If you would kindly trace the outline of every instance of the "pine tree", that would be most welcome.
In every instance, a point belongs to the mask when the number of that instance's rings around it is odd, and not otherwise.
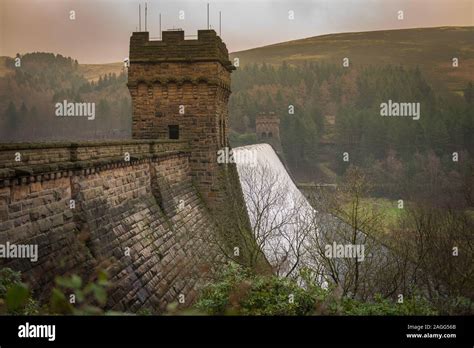
[[[16,129],[17,123],[17,111],[15,105],[11,100],[5,112],[5,117],[7,125],[8,128],[12,131]]]
[[[470,82],[469,82],[467,87],[464,91],[464,97],[468,105],[469,103],[470,105],[474,103],[474,86],[472,81]]]

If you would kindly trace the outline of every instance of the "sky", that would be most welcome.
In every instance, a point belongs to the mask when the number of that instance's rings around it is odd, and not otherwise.
[[[210,4],[210,26],[219,32],[219,10],[222,14],[222,37],[230,52],[238,51],[301,38],[333,33],[442,26],[474,26],[474,0],[244,0],[218,0],[214,1],[198,0],[176,1],[148,0],[148,29],[151,37],[159,38],[159,12],[162,18],[162,29],[182,28],[189,37],[196,35],[198,29],[205,29],[207,25],[206,4]],[[138,30],[138,4],[142,3],[142,30],[144,30],[144,0],[0,0],[0,56],[39,51],[57,53],[77,59],[81,63],[104,63],[121,61],[128,56],[129,39],[132,32]],[[397,18],[400,9],[404,15],[403,21]],[[75,11],[75,20],[70,20],[70,11]],[[289,18],[289,11],[293,11],[294,19]]]

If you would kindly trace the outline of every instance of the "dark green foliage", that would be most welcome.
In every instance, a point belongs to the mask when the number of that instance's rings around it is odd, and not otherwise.
[[[397,303],[393,298],[382,298],[379,294],[372,301],[363,302],[344,297],[339,299],[332,290],[325,290],[313,284],[302,274],[302,279],[305,279],[305,286],[300,286],[292,279],[270,276],[256,275],[236,264],[229,264],[216,281],[208,285],[203,291],[200,298],[195,307],[199,310],[208,314],[219,315],[225,314],[230,315],[433,315],[438,314],[429,303],[421,297],[417,296],[404,299],[403,303]]]
[[[77,66],[75,61],[69,57],[65,57],[59,54],[39,52],[30,53],[20,56],[21,60],[21,68],[15,68],[13,60],[9,61],[10,67],[16,72],[14,77],[18,84],[28,86],[37,86],[43,89],[50,89],[57,91],[64,88],[75,89],[87,81],[77,72]]]
[[[101,139],[122,138],[130,134],[131,112],[131,102],[126,85],[127,76],[123,71],[119,76],[111,73],[101,76],[98,82],[86,80],[78,66],[78,62],[70,58],[52,54],[38,52],[21,55],[21,67],[15,68],[13,59],[6,59],[6,64],[13,71],[0,78],[0,89],[6,90],[6,98],[0,101],[0,138],[4,141],[62,140]],[[96,113],[101,106],[100,114],[93,122],[81,117],[57,118],[55,114],[55,103],[65,101],[70,102],[81,102],[96,103]]]
[[[344,151],[349,154],[351,163],[369,170],[392,157],[401,162],[400,182],[387,182],[390,171],[379,176],[380,180],[374,182],[377,194],[399,196],[404,192],[393,191],[393,186],[408,182],[413,174],[410,170],[418,165],[420,158],[428,158],[434,154],[441,162],[441,169],[447,173],[460,173],[460,165],[454,165],[450,157],[454,152],[463,153],[462,164],[469,165],[474,154],[474,123],[473,84],[469,82],[464,91],[464,97],[439,89],[434,90],[417,67],[411,68],[390,65],[342,68],[342,66],[323,63],[307,63],[294,66],[284,63],[279,66],[259,65],[247,65],[233,74],[232,86],[233,92],[230,103],[231,128],[240,134],[255,133],[255,115],[262,111],[274,111],[280,118],[280,134],[284,153],[290,168],[298,180],[333,182],[337,180],[335,175],[343,175],[349,163],[342,160]],[[420,103],[420,120],[414,120],[410,117],[384,117],[380,115],[381,103],[390,101]],[[231,143],[237,146],[242,144],[239,135],[232,135]],[[288,105],[294,105],[295,114],[288,113]],[[322,163],[330,171],[323,172],[319,169]],[[454,189],[459,191],[459,187],[451,180]]]
[[[230,264],[222,273],[218,281],[210,285],[203,291],[202,296],[196,305],[198,309],[209,314],[272,315],[307,315],[312,313],[317,297],[301,288],[294,282],[288,279],[279,279],[273,276],[258,276],[254,275],[247,270],[235,264]],[[290,303],[290,295],[294,295],[294,302]]]
[[[21,281],[21,274],[18,272],[16,272],[9,268],[2,268],[0,271],[0,298],[4,298],[6,296],[7,290],[8,288],[14,284],[20,283]]]
[[[5,301],[7,305],[7,311],[13,313],[22,309],[26,305],[29,295],[29,291],[25,284],[21,283],[16,283],[11,285],[8,289],[5,297]]]
[[[335,302],[331,304],[333,311],[337,313],[341,312],[341,314],[350,315],[428,315],[437,315],[437,312],[427,300],[420,296],[415,296],[410,298],[404,299],[403,303],[397,303],[393,301],[395,300],[382,298],[380,295],[376,295],[372,302],[366,303],[349,298],[344,298],[339,302]]]
[[[50,302],[50,310],[52,313],[81,315],[88,314],[92,315],[103,314],[102,307],[107,303],[107,287],[110,285],[105,272],[102,271],[98,273],[97,280],[84,285],[81,277],[77,275],[73,275],[68,277],[56,277],[56,286],[52,291]]]
[[[31,296],[30,292],[27,285],[21,282],[21,274],[9,268],[2,268],[0,271],[0,314],[13,314],[17,315],[21,314],[28,315],[37,314],[39,309],[38,304]]]
[[[114,314],[122,314],[103,310],[107,302],[107,290],[110,285],[107,275],[104,271],[99,271],[97,275],[96,279],[85,284],[80,276],[75,275],[60,277],[56,277],[56,287],[52,288],[49,304],[40,308],[37,301],[33,299],[32,295],[27,284],[21,282],[21,274],[9,268],[4,268],[0,270],[0,314],[18,314],[22,315],[41,314],[62,314],[85,315]]]
[[[18,116],[15,105],[11,100],[7,108],[4,113],[6,121],[6,125],[11,129],[15,129],[17,124],[17,120]]]

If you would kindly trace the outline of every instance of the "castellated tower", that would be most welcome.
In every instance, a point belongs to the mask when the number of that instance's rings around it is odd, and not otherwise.
[[[220,166],[217,162],[217,151],[222,148],[228,146],[228,101],[230,94],[230,73],[235,69],[229,60],[226,46],[214,30],[199,30],[197,40],[185,40],[183,30],[171,30],[162,32],[162,41],[149,41],[149,32],[135,32],[131,35],[129,60],[128,85],[132,99],[133,116],[132,123],[132,135],[133,139],[182,140],[189,141],[191,153],[190,162],[193,175],[202,195],[211,206],[221,191],[218,184]]]
[[[275,151],[280,152],[282,151],[281,143],[280,138],[280,120],[277,115],[273,112],[266,113],[261,111],[256,117],[256,129],[257,141],[267,143],[274,147]]]

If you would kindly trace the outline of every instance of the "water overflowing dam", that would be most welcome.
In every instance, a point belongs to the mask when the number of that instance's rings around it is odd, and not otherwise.
[[[305,253],[306,247],[313,233],[317,233],[317,227],[314,223],[316,212],[299,190],[273,148],[267,144],[257,144],[235,148],[233,152],[237,158],[250,158],[254,161],[236,161],[241,184],[250,220],[257,242],[262,248],[265,255],[274,268],[276,273],[283,276],[295,272]]]
[[[388,262],[387,251],[384,247],[361,231],[354,231],[352,227],[334,215],[314,209],[297,187],[274,149],[269,144],[256,144],[233,149],[237,158],[250,158],[254,161],[237,161],[237,168],[249,217],[256,240],[278,276],[298,276],[298,272],[303,268],[310,268],[321,286],[325,286],[330,282],[341,282],[356,261],[363,268],[375,262]]]

